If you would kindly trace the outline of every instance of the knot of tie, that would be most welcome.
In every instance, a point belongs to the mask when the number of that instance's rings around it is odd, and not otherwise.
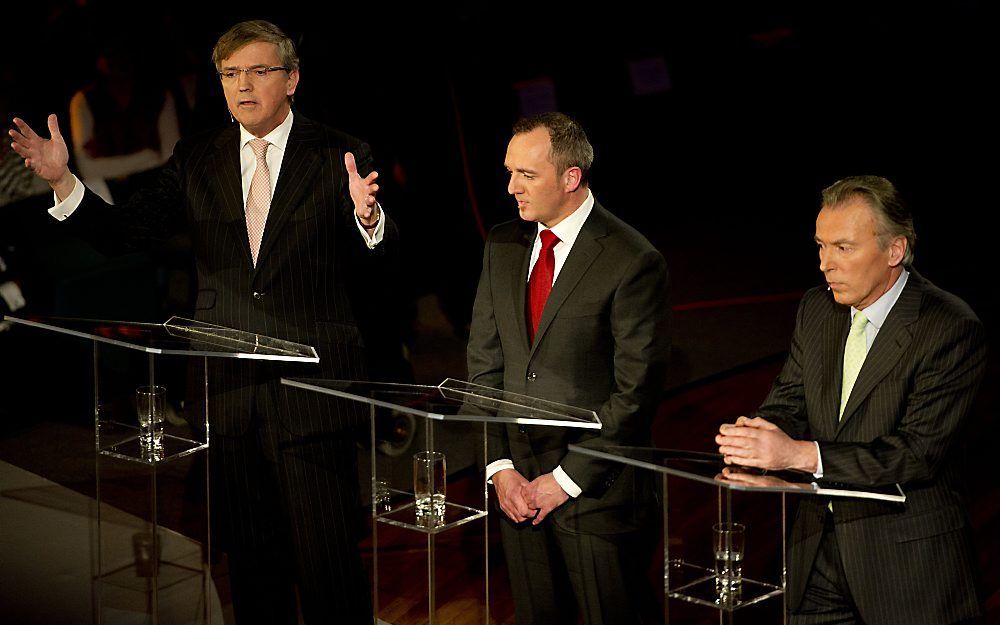
[[[865,315],[862,311],[857,311],[852,322],[850,333],[853,334],[857,334],[865,330],[868,321]]]
[[[551,230],[543,230],[540,234],[542,245],[542,253],[546,252],[554,247],[560,240]]]
[[[262,138],[256,138],[251,140],[250,144],[258,162],[265,160],[266,151],[270,143]]]

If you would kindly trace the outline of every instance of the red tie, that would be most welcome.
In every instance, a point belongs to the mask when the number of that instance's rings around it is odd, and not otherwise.
[[[542,246],[539,256],[532,270],[528,284],[527,303],[529,342],[533,342],[545,305],[552,288],[555,263],[553,248],[559,241],[558,237],[550,230],[543,230],[540,234]]]

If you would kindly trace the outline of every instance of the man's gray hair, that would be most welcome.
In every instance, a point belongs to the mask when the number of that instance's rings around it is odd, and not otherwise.
[[[281,64],[290,72],[299,69],[299,59],[293,42],[276,24],[263,20],[253,20],[237,23],[219,38],[213,50],[212,58],[217,70],[222,70],[221,63],[243,47],[255,42],[263,42],[275,44],[278,49]]]
[[[876,235],[883,251],[895,237],[906,237],[907,245],[902,261],[903,267],[910,267],[914,259],[914,250],[917,238],[911,213],[895,186],[887,179],[877,176],[868,175],[847,177],[836,182],[822,191],[822,207],[835,208],[852,199],[862,199],[872,211],[877,227]]]

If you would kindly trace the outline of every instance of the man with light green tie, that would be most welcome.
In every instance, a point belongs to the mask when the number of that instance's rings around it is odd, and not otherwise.
[[[872,486],[900,485],[907,497],[904,503],[843,499],[832,506],[822,498],[802,498],[791,535],[787,604],[794,624],[863,623],[870,625],[940,625],[969,621],[980,613],[962,489],[959,436],[985,368],[986,352],[983,325],[963,301],[931,284],[912,268],[915,236],[912,217],[892,182],[872,175],[842,179],[823,191],[815,238],[826,285],[807,292],[800,304],[788,359],[763,404],[753,415],[722,426],[715,440],[727,463],[766,469],[793,469],[814,474],[818,480]]]

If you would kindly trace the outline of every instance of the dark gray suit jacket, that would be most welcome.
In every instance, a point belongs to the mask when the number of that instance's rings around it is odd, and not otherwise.
[[[281,376],[365,379],[366,369],[362,324],[373,312],[357,308],[372,300],[358,294],[361,289],[370,289],[391,271],[397,236],[394,224],[387,222],[384,243],[369,251],[358,231],[347,186],[344,152],[354,152],[362,176],[373,168],[369,146],[352,137],[295,114],[270,207],[256,267],[252,263],[246,227],[240,175],[238,124],[180,142],[156,184],[140,191],[124,205],[110,207],[90,191],[66,224],[83,232],[85,237],[114,252],[158,243],[185,224],[191,229],[197,264],[198,288],[195,316],[200,320],[315,346],[321,359],[318,365],[210,359],[212,404],[210,410],[212,433],[240,434],[248,427],[254,385],[277,382]],[[362,416],[349,405],[279,387],[283,425],[295,435],[337,431],[357,423]]]
[[[492,229],[485,248],[482,272],[475,302],[468,351],[469,376],[472,382],[596,411],[604,426],[600,431],[538,426],[494,426],[488,433],[488,461],[511,458],[517,469],[529,480],[561,466],[584,493],[552,513],[551,519],[565,530],[596,533],[612,533],[633,530],[647,511],[643,504],[652,492],[633,469],[567,452],[567,445],[641,445],[649,443],[651,422],[662,388],[669,345],[668,273],[663,257],[643,236],[596,203],[557,278],[543,312],[533,346],[528,343],[525,298],[529,261],[538,225],[518,220],[502,224]]]
[[[907,497],[905,504],[858,500],[837,500],[834,504],[836,535],[849,587],[863,619],[871,625],[952,623],[979,614],[962,490],[959,436],[985,368],[986,346],[981,322],[964,302],[934,286],[912,270],[909,279],[871,347],[851,393],[842,420],[838,419],[844,348],[850,323],[849,308],[836,303],[825,288],[812,289],[801,301],[788,361],[756,415],[771,420],[795,438],[819,441],[825,481],[877,486],[900,483]],[[821,537],[827,500],[803,498],[792,530],[788,604],[794,610],[799,604]]]

